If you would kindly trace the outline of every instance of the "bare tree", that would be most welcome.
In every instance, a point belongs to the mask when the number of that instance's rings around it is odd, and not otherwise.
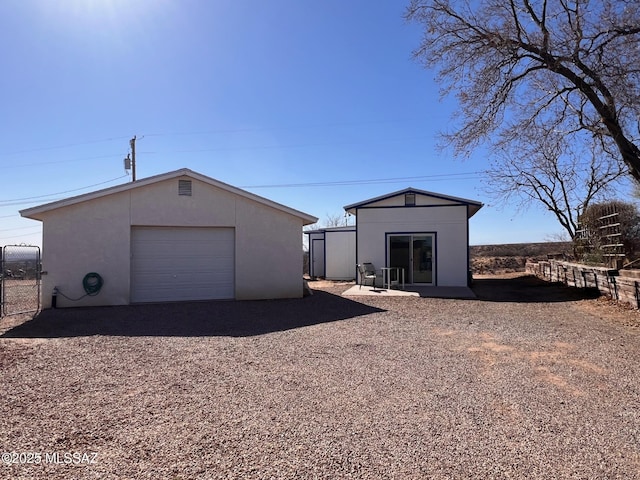
[[[588,141],[598,145],[599,149],[622,160],[634,178],[640,182],[639,120],[640,116],[640,3],[636,0],[411,0],[405,17],[424,25],[424,37],[414,55],[427,67],[437,69],[443,95],[455,92],[460,105],[461,121],[453,132],[445,133],[444,137],[458,153],[468,154],[469,150],[486,141],[494,145],[505,145],[522,135],[535,124],[583,142]]]
[[[490,180],[485,189],[501,202],[511,204],[515,201],[518,207],[528,207],[532,200],[541,204],[555,215],[560,224],[571,239],[575,238],[578,227],[578,219],[594,200],[603,199],[607,193],[612,193],[619,180],[626,175],[626,170],[621,163],[598,150],[594,151],[585,150],[582,143],[571,144],[563,135],[550,132],[534,126],[509,144],[509,148],[498,151],[493,158],[491,169],[485,172]]]
[[[336,214],[327,214],[324,224],[325,227],[340,227],[349,225],[349,219],[346,214],[334,213]]]

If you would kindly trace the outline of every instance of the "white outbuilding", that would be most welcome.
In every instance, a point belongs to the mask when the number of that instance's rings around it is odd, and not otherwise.
[[[303,297],[303,262],[301,233],[304,225],[316,223],[315,217],[187,169],[182,169],[90,193],[23,210],[20,215],[43,222],[42,305],[49,308],[55,291],[57,306],[123,305],[132,303],[226,299],[266,299]]]
[[[405,189],[345,206],[345,210],[356,217],[356,264],[372,263],[376,270],[386,268],[389,275],[398,276],[403,272],[406,285],[450,286],[468,286],[470,266],[469,249],[469,219],[484,205],[480,202],[412,188]]]
[[[355,280],[356,250],[356,226],[343,226],[341,227],[328,227],[304,232],[308,235],[309,255],[309,274],[311,278],[324,278],[328,280]]]

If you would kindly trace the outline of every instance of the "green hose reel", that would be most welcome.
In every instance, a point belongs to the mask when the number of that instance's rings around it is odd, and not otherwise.
[[[99,274],[94,272],[89,272],[91,273],[86,274],[83,280],[82,284],[85,291],[88,296],[93,296],[97,295],[100,291],[104,283],[102,278]]]

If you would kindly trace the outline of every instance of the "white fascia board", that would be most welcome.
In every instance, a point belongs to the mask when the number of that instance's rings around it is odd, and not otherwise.
[[[357,209],[373,203],[409,193],[414,193],[440,199],[461,203],[470,206],[468,218],[474,215],[484,205],[480,202],[463,198],[418,189],[410,187],[398,191],[375,197],[359,202],[344,206],[344,210],[350,214],[357,215]]]

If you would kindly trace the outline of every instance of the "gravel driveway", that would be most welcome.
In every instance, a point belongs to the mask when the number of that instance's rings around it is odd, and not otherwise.
[[[346,286],[329,286],[301,300],[176,304],[46,311],[30,322],[15,316],[0,320],[0,447],[3,452],[0,478],[25,479],[314,479],[533,478],[640,479],[640,339],[637,312],[620,310],[602,301],[580,298],[584,293],[517,277],[509,280],[479,280],[475,288],[478,300],[461,300],[402,297],[339,297]]]

